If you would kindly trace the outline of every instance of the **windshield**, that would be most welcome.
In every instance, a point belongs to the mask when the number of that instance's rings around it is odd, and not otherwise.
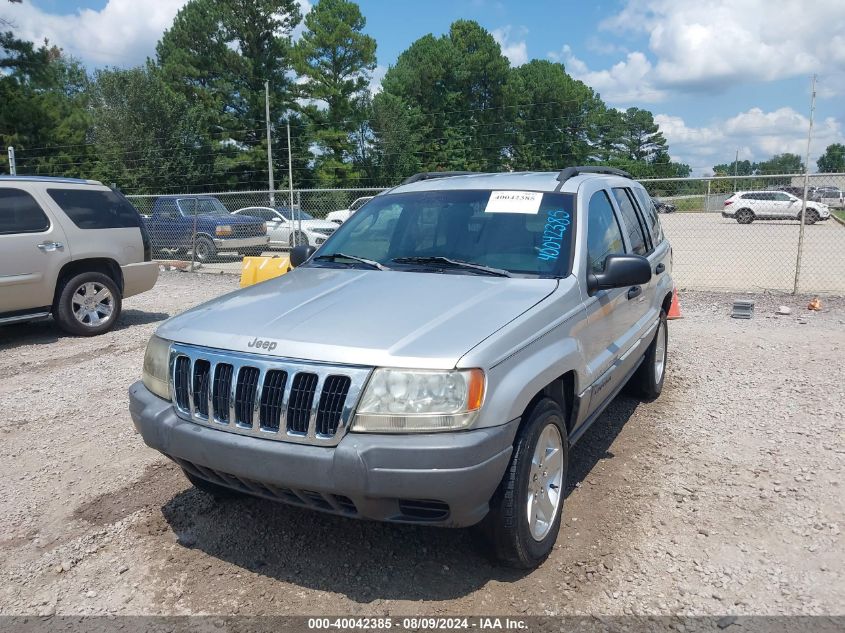
[[[179,207],[183,215],[190,216],[195,213],[198,215],[227,216],[231,214],[217,198],[198,198],[194,199],[179,199]]]
[[[466,266],[458,267],[453,262],[468,263],[514,274],[550,277],[569,275],[571,259],[574,198],[573,194],[482,190],[452,190],[393,194],[376,197],[341,226],[317,252],[317,257],[308,264],[313,266],[373,267],[349,257],[367,260],[396,270],[435,271],[459,274],[479,274],[484,271]]]

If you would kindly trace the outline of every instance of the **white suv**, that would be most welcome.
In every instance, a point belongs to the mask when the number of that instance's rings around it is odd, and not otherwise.
[[[722,216],[735,219],[739,224],[749,224],[756,219],[765,220],[801,220],[802,202],[800,198],[783,191],[750,191],[735,193],[725,201]],[[830,215],[828,206],[819,202],[810,201],[806,203],[805,224],[813,224],[818,221],[828,219]]]
[[[88,336],[102,333],[112,328],[119,317],[123,298],[152,289],[158,277],[158,264],[151,260],[151,246],[139,213],[123,196],[97,181],[59,178],[0,176],[0,325],[45,318],[52,314],[60,327],[71,334]]]

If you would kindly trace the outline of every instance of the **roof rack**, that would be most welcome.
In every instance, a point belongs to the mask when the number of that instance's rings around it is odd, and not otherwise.
[[[447,177],[469,175],[473,175],[478,172],[462,171],[442,171],[440,172],[424,172],[418,173],[402,181],[401,185],[405,185],[425,180]]]
[[[72,178],[66,177],[42,176],[20,175],[0,175],[0,180],[5,181],[45,182],[52,183],[85,184],[95,184],[100,185],[103,184],[99,181],[87,179]]]
[[[623,170],[611,167],[601,166],[573,166],[562,169],[556,179],[562,183],[571,178],[583,174],[601,174],[614,175],[628,178],[632,178],[631,174]]]

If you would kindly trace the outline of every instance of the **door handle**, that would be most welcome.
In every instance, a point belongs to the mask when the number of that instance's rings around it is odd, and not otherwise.
[[[38,248],[44,252],[53,252],[64,248],[63,243],[55,241],[51,242],[43,242],[37,245]]]
[[[660,262],[656,267],[655,270],[655,274],[660,274],[664,272],[665,271],[665,267],[664,263]]]
[[[634,299],[642,294],[642,288],[639,286],[633,286],[628,290],[627,295],[628,300]]]

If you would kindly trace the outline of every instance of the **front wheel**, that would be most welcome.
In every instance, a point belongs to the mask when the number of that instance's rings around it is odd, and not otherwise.
[[[815,209],[807,209],[805,212],[805,224],[810,225],[814,224],[819,221],[820,217],[818,213]],[[799,220],[800,222],[800,215]]]
[[[203,236],[198,236],[195,241],[194,250],[195,259],[202,263],[207,263],[213,261],[217,256],[217,249],[214,243],[210,238]]]
[[[302,232],[298,231],[294,231],[291,235],[289,239],[289,244],[291,248],[298,246],[304,246],[309,244],[307,236]]]
[[[498,561],[510,567],[528,569],[536,567],[551,553],[559,531],[568,469],[568,442],[563,411],[555,401],[545,397],[534,406],[517,437],[509,466],[491,502],[490,511],[479,527]]]

